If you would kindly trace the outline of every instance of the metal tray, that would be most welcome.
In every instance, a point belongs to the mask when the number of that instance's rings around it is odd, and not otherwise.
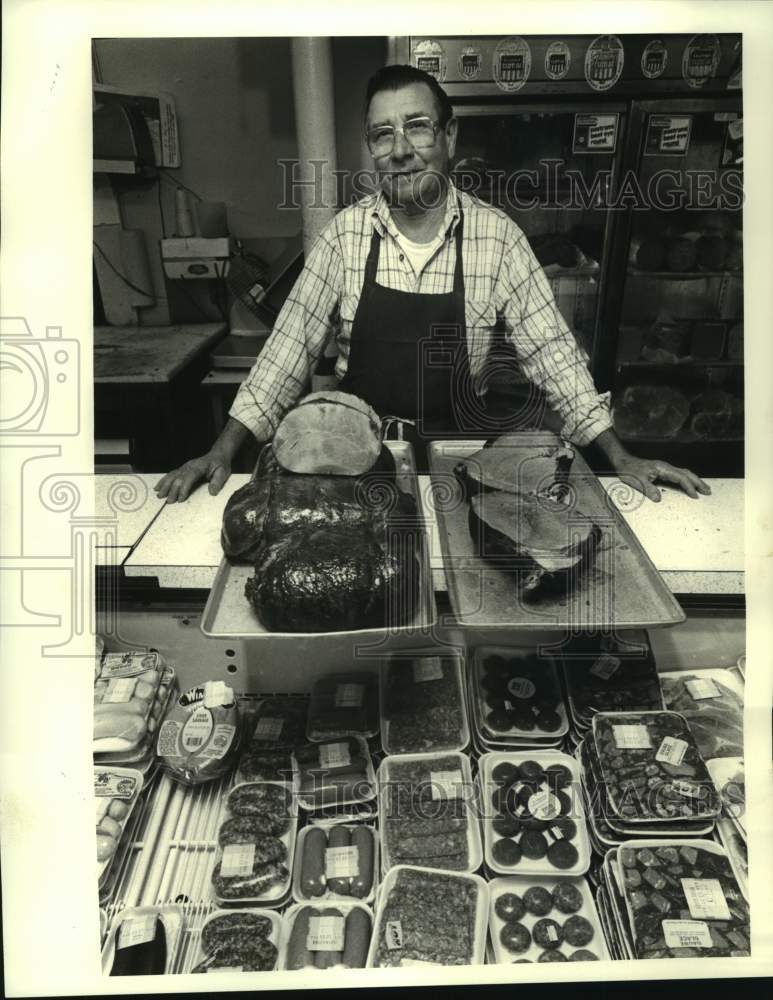
[[[520,597],[513,575],[480,558],[475,552],[468,526],[468,504],[464,501],[462,488],[453,472],[454,466],[483,447],[483,441],[436,441],[429,444],[428,453],[435,508],[451,606],[458,623],[464,627],[593,630],[614,626],[620,628],[669,626],[685,621],[685,614],[609,496],[576,449],[569,481],[576,494],[578,509],[595,519],[604,533],[594,566],[568,595],[549,596],[529,604]],[[526,432],[521,435],[524,448],[561,445],[560,439],[552,432]]]
[[[423,524],[419,536],[418,556],[420,564],[420,606],[414,621],[402,626],[316,633],[289,633],[269,631],[262,625],[245,596],[245,583],[255,574],[251,564],[230,563],[225,556],[221,561],[201,618],[201,631],[208,636],[218,638],[253,638],[292,639],[297,643],[305,638],[318,638],[367,640],[382,649],[395,640],[406,639],[416,642],[423,635],[425,639],[438,620],[429,557],[429,546],[426,528]],[[398,486],[413,496],[421,512],[414,454],[409,441],[384,441],[396,460]]]

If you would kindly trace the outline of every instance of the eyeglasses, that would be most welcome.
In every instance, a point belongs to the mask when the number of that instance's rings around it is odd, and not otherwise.
[[[430,148],[434,145],[440,123],[428,117],[417,117],[404,123],[402,127],[389,125],[379,126],[366,130],[365,137],[371,154],[376,157],[392,154],[397,132],[400,132],[408,143],[417,150]]]

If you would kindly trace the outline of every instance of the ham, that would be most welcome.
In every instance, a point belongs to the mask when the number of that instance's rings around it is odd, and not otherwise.
[[[471,498],[485,490],[495,490],[532,496],[553,494],[560,495],[568,480],[574,456],[572,448],[554,446],[538,447],[525,446],[522,435],[505,435],[490,442],[464,462],[457,465],[454,471],[465,490],[466,497]]]

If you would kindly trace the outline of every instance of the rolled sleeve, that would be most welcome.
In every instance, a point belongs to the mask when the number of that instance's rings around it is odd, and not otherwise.
[[[500,275],[500,286],[497,294],[498,306],[505,320],[509,338],[524,373],[530,381],[543,390],[548,402],[563,419],[562,433],[567,439],[580,446],[588,444],[612,425],[609,408],[609,393],[598,394],[588,369],[588,357],[567,326],[557,307],[548,281],[525,238],[521,236],[506,256]]]
[[[305,265],[277,318],[274,328],[252,369],[238,391],[229,412],[231,416],[249,429],[259,442],[271,440],[281,418],[297,401],[307,387],[318,360],[337,325],[343,278],[341,257],[334,239],[334,223],[320,235]]]

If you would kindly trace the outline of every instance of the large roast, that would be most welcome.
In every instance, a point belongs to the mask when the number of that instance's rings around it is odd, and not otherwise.
[[[264,627],[273,632],[321,632],[397,626],[415,619],[419,596],[419,567],[415,552],[418,527],[415,498],[398,488],[392,454],[381,442],[379,418],[363,401],[344,393],[319,393],[306,397],[279,425],[273,444],[264,448],[254,479],[231,496],[223,516],[222,546],[229,559],[253,562],[256,574],[246,584],[246,594]]]

